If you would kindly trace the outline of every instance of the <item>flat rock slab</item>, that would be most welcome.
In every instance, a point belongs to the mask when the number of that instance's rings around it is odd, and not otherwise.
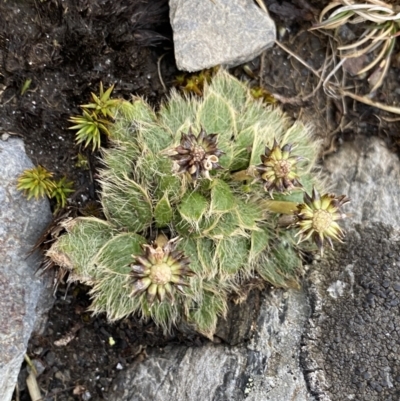
[[[29,339],[33,330],[38,328],[38,320],[52,304],[51,292],[41,279],[35,276],[35,271],[38,267],[39,255],[35,254],[29,257],[26,256],[52,218],[48,201],[44,199],[37,201],[27,201],[20,191],[16,189],[17,178],[25,169],[34,167],[25,153],[23,142],[18,139],[10,139],[6,141],[0,141],[0,212],[0,363],[0,400],[7,401],[11,399]]]
[[[352,200],[345,210],[351,217],[345,222],[348,233],[345,244],[336,247],[336,252],[314,266],[309,277],[309,288],[312,311],[303,339],[302,360],[310,390],[317,399],[323,401],[361,400],[366,401],[394,401],[400,399],[400,235],[400,210],[398,203],[400,192],[400,164],[398,156],[390,151],[380,139],[362,137],[351,143],[345,143],[338,153],[326,158],[325,165],[335,186],[334,192],[347,194]]]
[[[336,195],[345,194],[351,199],[351,203],[345,207],[345,212],[352,215],[345,223],[346,228],[351,228],[355,223],[382,222],[400,230],[400,210],[399,206],[400,192],[400,161],[398,156],[389,150],[383,141],[374,137],[368,138],[360,136],[356,141],[344,144],[337,153],[327,158],[324,165],[330,176],[329,182],[334,183]]]
[[[169,0],[170,20],[172,27],[176,61],[178,69],[193,72],[219,65],[231,67],[241,64],[254,58],[274,44],[276,33],[275,24],[268,14],[257,6],[254,1],[242,0]]]
[[[235,346],[210,344],[201,347],[169,346],[163,349],[149,349],[147,359],[135,363],[119,375],[113,384],[112,390],[107,400],[130,401],[148,400],[157,401],[202,401],[206,400],[223,401],[249,400],[254,401],[311,401],[307,391],[305,381],[299,366],[299,353],[302,330],[308,315],[308,307],[304,292],[292,290],[288,291],[276,290],[266,296],[261,296],[260,307],[254,322],[243,320],[243,324],[248,324],[252,326],[250,341]],[[247,316],[252,315],[245,306],[243,315]],[[238,331],[244,331],[239,326]]]
[[[379,401],[398,401],[400,397],[400,238],[397,231],[380,223],[376,223],[366,227],[358,226],[355,231],[350,232],[345,246],[341,246],[327,259],[317,264],[310,277],[310,291],[312,303],[312,313],[303,342],[302,358],[311,391],[320,401],[342,401],[346,400]]]
[[[225,346],[215,346],[209,344],[203,347],[196,348],[190,347],[173,347],[169,346],[163,349],[155,349],[149,350],[147,359],[126,371],[120,378],[113,394],[109,396],[108,400],[152,400],[156,401],[177,400],[216,400],[237,399],[245,385],[244,366],[246,362],[246,353],[244,349],[230,349]],[[218,376],[222,381],[216,380],[216,369],[210,369],[210,361],[214,362],[212,367],[218,367]]]

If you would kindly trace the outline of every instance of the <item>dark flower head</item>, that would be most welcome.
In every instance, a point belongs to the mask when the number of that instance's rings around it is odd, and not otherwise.
[[[194,275],[193,271],[189,268],[190,260],[182,252],[175,249],[178,242],[178,237],[168,241],[163,245],[157,240],[150,245],[146,244],[142,246],[143,250],[143,255],[132,255],[135,260],[131,265],[132,270],[131,274],[133,278],[132,284],[133,288],[130,296],[137,296],[145,292],[147,293],[147,300],[150,306],[153,304],[156,298],[161,302],[167,297],[172,301],[174,300],[174,292],[177,290],[184,294],[183,286],[189,285],[185,279]]]
[[[188,173],[195,182],[200,176],[210,179],[209,171],[220,168],[219,162],[219,158],[224,152],[217,148],[217,134],[207,134],[202,128],[197,138],[192,132],[190,127],[188,134],[182,134],[180,145],[174,149],[175,153],[171,157],[176,163],[178,173]]]
[[[293,144],[286,144],[281,148],[277,141],[274,139],[274,144],[272,149],[265,147],[265,154],[261,156],[262,164],[256,166],[256,171],[258,172],[260,180],[263,181],[265,190],[269,192],[272,197],[273,191],[275,191],[282,193],[288,192],[295,188],[302,188],[297,171],[297,162],[303,158],[301,157],[291,155]]]
[[[300,242],[311,238],[317,245],[322,255],[325,239],[329,244],[333,249],[332,239],[342,242],[344,236],[344,232],[340,227],[337,221],[345,218],[347,216],[341,212],[340,208],[351,200],[344,195],[337,197],[333,194],[326,194],[321,197],[314,187],[311,198],[306,192],[304,195],[304,203],[299,205],[298,209],[295,213],[297,220],[296,224],[301,230],[295,235],[300,237]]]

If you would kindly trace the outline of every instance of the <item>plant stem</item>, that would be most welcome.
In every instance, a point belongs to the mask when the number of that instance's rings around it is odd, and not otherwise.
[[[255,177],[251,175],[251,169],[249,172],[249,169],[245,169],[247,170],[243,170],[233,173],[231,176],[232,180],[235,181],[240,181],[253,180]]]
[[[32,362],[28,355],[29,354],[25,354],[24,357],[25,361],[28,365],[35,376],[37,376],[37,371],[35,366]]]
[[[263,200],[261,203],[261,207],[265,210],[275,213],[291,215],[297,210],[298,203],[294,202],[287,201],[267,200]]]

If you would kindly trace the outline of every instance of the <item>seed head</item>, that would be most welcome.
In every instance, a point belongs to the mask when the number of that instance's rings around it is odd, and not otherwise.
[[[265,154],[261,156],[262,164],[256,166],[256,171],[258,172],[260,180],[263,181],[265,190],[272,196],[274,190],[281,193],[288,192],[295,188],[302,188],[297,171],[297,162],[303,158],[301,157],[291,155],[293,144],[286,144],[281,148],[277,141],[274,140],[273,148],[265,147]]]
[[[133,289],[130,296],[138,296],[146,291],[148,304],[152,305],[157,298],[159,302],[163,302],[166,296],[172,301],[174,300],[174,291],[177,290],[185,294],[183,286],[190,286],[185,279],[194,275],[193,271],[189,268],[190,260],[182,252],[175,249],[178,242],[178,237],[167,241],[163,246],[162,241],[157,240],[150,245],[146,244],[142,246],[143,250],[143,254],[138,256],[133,254],[134,261],[131,265],[132,270],[131,275],[133,279],[132,282]]]
[[[219,162],[219,158],[224,152],[217,148],[217,134],[207,134],[202,128],[197,138],[192,132],[190,127],[188,134],[182,134],[180,145],[174,149],[175,154],[170,157],[176,162],[178,173],[188,173],[195,182],[200,176],[210,179],[209,171],[220,168]]]
[[[297,220],[296,224],[301,230],[295,235],[299,237],[299,243],[310,238],[316,243],[322,255],[323,253],[323,246],[326,239],[333,250],[332,238],[341,242],[345,236],[344,232],[336,221],[346,218],[345,214],[341,213],[340,208],[351,200],[344,195],[337,197],[333,194],[326,194],[321,196],[314,187],[311,198],[306,192],[304,195],[304,203],[298,205],[298,209],[295,213]]]

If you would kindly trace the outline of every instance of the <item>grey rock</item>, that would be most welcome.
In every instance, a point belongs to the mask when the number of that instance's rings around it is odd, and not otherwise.
[[[252,315],[259,309],[255,322],[248,320],[247,324],[251,323],[252,331],[250,341],[233,346],[210,343],[201,347],[169,346],[163,349],[150,349],[145,361],[139,361],[118,375],[108,396],[108,400],[129,401],[150,400],[161,401],[247,400],[260,401],[302,401],[313,400],[308,394],[299,365],[299,353],[302,328],[308,316],[308,307],[304,291],[289,291],[275,290],[263,295],[259,307],[254,309]],[[242,319],[237,330],[244,332],[244,339],[248,334],[241,327],[247,319]],[[242,314],[247,317],[249,311],[248,307],[244,304]],[[238,343],[238,338],[234,337],[234,342]]]
[[[395,379],[400,377],[400,358],[398,353],[400,341],[400,295],[394,288],[400,277],[400,242],[397,231],[381,223],[374,223],[370,225],[358,225],[355,230],[350,231],[345,244],[337,247],[336,252],[326,259],[316,264],[309,278],[312,309],[312,313],[303,339],[302,358],[311,392],[321,401],[366,400],[373,401],[399,401],[400,383]],[[331,294],[330,288],[340,282],[342,291],[335,296]]]
[[[139,400],[170,401],[240,399],[238,396],[242,395],[242,391],[246,361],[246,353],[244,348],[234,349],[224,346],[216,346],[210,344],[199,348],[171,346],[162,350],[158,349],[149,350],[147,360],[135,364],[122,374],[113,385],[113,391],[109,396],[109,400]],[[212,361],[212,369],[209,368]]]
[[[361,137],[353,142],[344,144],[339,152],[327,158],[324,165],[330,177],[329,181],[336,184],[334,189],[337,194],[345,194],[350,197],[351,203],[345,207],[345,211],[352,215],[345,223],[347,229],[356,223],[383,222],[392,226],[396,229],[400,229],[400,209],[397,202],[400,198],[400,164],[398,156],[389,150],[382,140],[374,137],[369,138]]]
[[[309,314],[309,306],[304,290],[275,290],[267,294],[261,305],[258,321],[254,337],[247,348],[248,354],[248,363],[246,369],[246,374],[249,378],[247,384],[246,400],[253,401],[311,401],[315,399],[308,392],[302,371],[299,364],[300,345],[304,327]],[[236,398],[241,401],[244,398]]]
[[[325,163],[331,182],[336,183],[333,189],[337,194],[346,193],[352,200],[345,210],[351,217],[345,222],[348,233],[345,244],[337,246],[327,259],[315,263],[309,277],[309,289],[312,311],[304,336],[301,358],[310,390],[321,401],[363,400],[376,401],[394,401],[399,399],[400,386],[395,377],[400,377],[398,352],[400,319],[400,300],[397,290],[400,277],[399,270],[400,240],[400,210],[397,206],[400,193],[400,164],[397,155],[391,152],[382,141],[376,138],[361,137],[350,143],[345,143],[338,153],[326,158]]]
[[[219,65],[232,67],[252,59],[274,44],[276,33],[275,24],[266,12],[260,9],[253,1],[243,0],[170,0],[170,21],[172,26],[176,61],[178,69],[192,72]]]
[[[34,271],[38,268],[39,257],[37,253],[27,257],[28,253],[52,218],[47,200],[33,201],[27,201],[20,191],[16,189],[17,178],[24,169],[34,167],[26,155],[22,141],[18,139],[10,139],[6,141],[0,141],[0,155],[2,162],[0,166],[0,313],[0,400],[5,401],[11,400],[12,395],[23,358],[26,351],[27,344],[33,330],[39,330],[42,319],[52,302],[50,287],[43,279],[36,276]]]

